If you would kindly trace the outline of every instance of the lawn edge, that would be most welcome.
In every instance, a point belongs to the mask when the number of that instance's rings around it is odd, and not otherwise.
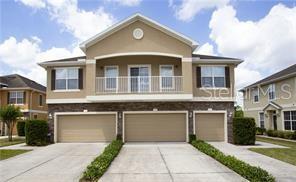
[[[235,172],[244,178],[252,182],[253,181],[258,181],[265,182],[263,181],[270,182],[275,182],[275,178],[265,170],[259,167],[256,167],[249,164],[241,160],[240,160],[233,156],[225,154],[210,144],[207,143],[201,140],[195,140],[191,142],[191,145],[200,151],[211,157]]]

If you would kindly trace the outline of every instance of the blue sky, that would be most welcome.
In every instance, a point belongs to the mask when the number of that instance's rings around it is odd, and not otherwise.
[[[215,0],[208,1],[202,0],[120,0],[58,0],[1,0],[0,4],[1,8],[0,57],[0,75],[15,73],[23,74],[45,85],[45,72],[36,63],[41,61],[72,56],[81,54],[78,47],[79,43],[92,35],[98,33],[113,24],[137,12],[149,17],[195,40],[200,43],[199,53],[220,55],[240,58],[246,61],[236,69],[236,84],[238,89],[242,87],[286,67],[296,62],[296,54],[290,54],[296,51],[296,1],[249,1]]]

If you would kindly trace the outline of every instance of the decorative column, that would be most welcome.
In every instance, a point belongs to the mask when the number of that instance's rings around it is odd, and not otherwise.
[[[87,59],[86,62],[86,70],[85,70],[87,74],[86,73],[85,80],[85,84],[86,96],[91,96],[95,95],[96,91],[96,73],[96,60],[92,59]]]

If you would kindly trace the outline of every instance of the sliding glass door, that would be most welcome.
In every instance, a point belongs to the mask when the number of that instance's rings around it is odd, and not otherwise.
[[[129,67],[130,81],[130,91],[133,92],[148,92],[150,89],[150,67],[145,65],[141,66],[131,66]]]

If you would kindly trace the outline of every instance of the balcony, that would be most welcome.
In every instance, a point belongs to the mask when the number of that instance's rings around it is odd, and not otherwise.
[[[183,93],[183,76],[173,76],[169,77],[165,76],[166,77],[160,76],[125,76],[123,77],[96,77],[96,94],[138,94],[168,94],[172,93],[174,94],[179,93]]]

